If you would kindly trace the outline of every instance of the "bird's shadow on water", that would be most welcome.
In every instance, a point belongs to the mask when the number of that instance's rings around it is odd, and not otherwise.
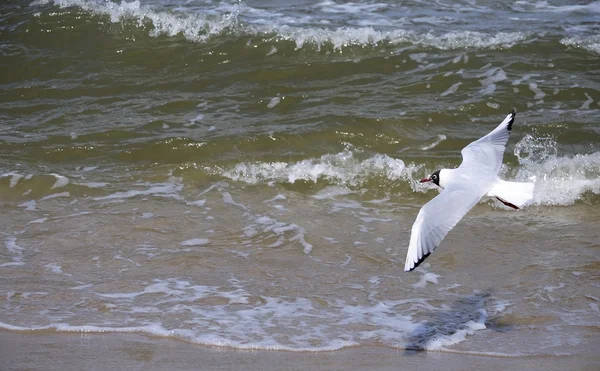
[[[426,350],[427,346],[437,339],[447,338],[462,331],[467,331],[475,324],[484,323],[487,329],[499,332],[511,331],[512,326],[499,321],[497,317],[493,315],[489,316],[489,312],[493,313],[496,311],[491,309],[494,301],[491,295],[493,290],[486,290],[486,291],[460,298],[453,302],[449,308],[441,311],[433,311],[426,314],[429,318],[416,328],[407,340],[404,355],[413,355]]]

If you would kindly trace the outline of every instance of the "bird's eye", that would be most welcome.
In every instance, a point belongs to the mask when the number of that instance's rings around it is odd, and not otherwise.
[[[437,175],[433,175],[432,178],[433,179],[437,179]]]

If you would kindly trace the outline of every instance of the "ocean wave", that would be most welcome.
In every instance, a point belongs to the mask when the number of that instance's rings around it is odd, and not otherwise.
[[[121,22],[127,20],[134,20],[138,27],[145,27],[149,21],[152,25],[149,35],[154,36],[164,35],[173,36],[181,34],[188,40],[198,42],[205,42],[214,36],[223,34],[237,23],[237,13],[227,13],[220,16],[203,15],[194,13],[186,14],[161,11],[155,11],[151,7],[141,5],[138,0],[130,2],[124,1],[118,4],[110,1],[100,2],[89,0],[38,0],[31,5],[53,4],[61,8],[77,7],[96,15],[109,16],[112,23]]]
[[[278,297],[263,295],[258,298],[239,285],[229,287],[198,285],[186,280],[169,278],[157,279],[133,292],[93,293],[121,314],[128,315],[127,326],[122,325],[123,321],[104,321],[98,326],[96,321],[75,325],[48,318],[35,325],[0,322],[0,329],[15,331],[46,331],[92,333],[143,333],[153,336],[182,340],[198,344],[239,349],[252,349],[298,351],[330,351],[369,343],[375,341],[386,346],[398,348],[441,350],[446,346],[462,342],[476,331],[485,329],[488,316],[500,314],[504,309],[501,301],[475,294],[453,303],[454,312],[448,310],[448,305],[437,307],[426,299],[416,298],[377,301],[367,304],[357,304],[338,299],[313,300],[305,297]],[[435,314],[431,321],[417,322],[411,317],[425,307]],[[166,313],[177,316],[184,326],[162,321],[156,313]],[[212,306],[206,305],[205,300],[219,298],[224,304]],[[310,326],[297,326],[306,321],[310,322]],[[143,313],[153,313],[151,318],[145,317]]]
[[[512,7],[514,10],[523,11],[549,12],[558,13],[583,12],[596,13],[600,13],[600,1],[593,1],[587,4],[583,5],[574,5],[570,4],[562,5],[552,5],[545,1],[541,1],[533,2],[529,3],[525,1],[517,1],[516,4],[518,5]]]
[[[515,146],[514,153],[518,158],[520,166],[516,170],[513,180],[522,181],[535,181],[535,185],[533,205],[567,206],[583,200],[589,195],[600,196],[600,151],[587,154],[563,155],[558,154],[558,145],[552,138],[527,135]]]
[[[233,180],[250,184],[265,183],[294,183],[299,181],[337,185],[343,187],[370,187],[374,184],[389,186],[408,185],[414,193],[424,193],[430,188],[419,185],[419,180],[432,169],[430,165],[420,164],[406,164],[403,160],[382,154],[376,154],[362,160],[358,159],[353,151],[347,150],[342,152],[293,162],[241,162],[229,168],[206,168],[208,172]],[[588,196],[600,196],[600,152],[572,155],[559,155],[556,142],[551,139],[526,135],[515,147],[514,153],[519,161],[519,166],[511,168],[505,167],[503,178],[513,181],[536,182],[533,205],[544,206],[566,206],[589,201]]]
[[[357,186],[366,182],[372,177],[380,177],[393,181],[403,179],[407,180],[411,178],[411,173],[419,167],[411,165],[406,166],[404,161],[385,155],[378,154],[360,161],[353,151],[347,150],[336,154],[327,154],[317,158],[313,158],[290,163],[286,162],[242,162],[229,169],[217,170],[220,175],[235,181],[239,181],[251,184],[266,182],[294,183],[298,181],[316,182],[321,181],[347,186]],[[208,169],[212,172],[216,171]]]
[[[566,37],[561,39],[560,42],[563,45],[567,46],[571,46],[584,49],[600,54],[600,35],[595,35],[593,36],[580,36]]]
[[[382,189],[419,194],[427,193],[430,188],[419,184],[419,180],[440,166],[452,167],[458,165],[413,162],[407,163],[402,159],[385,154],[368,154],[359,149],[347,149],[341,152],[293,161],[245,161],[229,166],[202,166],[198,168],[204,173],[247,184],[316,184],[318,193],[332,185],[351,192],[363,189],[377,192]],[[514,154],[518,161],[518,166],[505,164],[500,177],[510,181],[536,182],[533,205],[542,206],[568,206],[579,202],[594,203],[600,196],[600,152],[581,154],[561,154],[557,143],[553,138],[535,136],[527,134],[514,146]],[[177,182],[155,183],[137,183],[136,189],[106,194],[108,183],[68,181],[77,174],[66,176],[55,174],[23,174],[13,171],[0,173],[0,189],[34,200],[42,200],[65,195],[70,192],[73,196],[93,195],[95,200],[107,200],[119,198],[128,198],[144,195],[179,198],[183,185]],[[441,140],[419,149],[427,149]],[[59,188],[62,193],[53,193]],[[139,190],[140,185],[147,187]],[[32,194],[31,188],[37,189]]]
[[[264,30],[264,34],[275,33],[275,39],[294,41],[297,50],[308,44],[314,45],[319,49],[325,45],[331,44],[334,50],[339,50],[344,47],[355,46],[376,46],[382,44],[410,44],[436,48],[441,50],[468,48],[496,48],[511,47],[520,41],[527,39],[531,35],[523,32],[500,32],[496,34],[489,34],[471,31],[455,31],[443,34],[423,33],[401,29],[386,31],[377,30],[371,27],[354,28],[348,27],[341,27],[336,29],[316,28],[297,28],[284,26],[270,30]]]
[[[526,32],[500,32],[492,34],[472,31],[454,31],[441,33],[427,32],[423,33],[399,28],[388,30],[378,30],[368,26],[336,27],[300,26],[283,23],[260,20],[244,23],[239,20],[240,12],[249,8],[241,5],[227,7],[217,14],[213,11],[186,13],[157,10],[151,7],[142,5],[137,1],[116,3],[110,1],[100,2],[88,0],[39,0],[31,5],[53,4],[62,8],[78,7],[94,14],[108,16],[113,23],[131,20],[141,28],[151,24],[149,36],[165,35],[170,36],[181,35],[192,42],[206,42],[216,36],[232,33],[240,37],[263,38],[265,42],[276,41],[289,41],[295,44],[297,50],[309,45],[319,50],[323,47],[330,46],[335,50],[340,50],[345,47],[365,47],[382,45],[410,44],[442,49],[476,48],[481,49],[510,47],[529,38],[533,34]]]

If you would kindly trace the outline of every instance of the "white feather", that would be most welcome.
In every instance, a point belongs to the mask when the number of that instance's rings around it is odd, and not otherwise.
[[[529,201],[533,199],[534,183],[510,182],[502,180],[498,180],[487,194],[490,197],[497,197],[506,202],[508,202],[520,208],[524,206]]]

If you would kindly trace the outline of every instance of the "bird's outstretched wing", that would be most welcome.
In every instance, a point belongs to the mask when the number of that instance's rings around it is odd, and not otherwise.
[[[410,271],[417,267],[441,242],[446,235],[483,196],[482,192],[475,187],[467,184],[456,186],[450,186],[446,188],[437,196],[422,207],[412,227],[411,236],[404,269],[406,271]]]
[[[490,172],[497,174],[502,164],[503,156],[506,144],[509,138],[512,127],[516,114],[514,108],[495,129],[485,136],[471,143],[461,151],[463,161],[460,167],[468,167],[469,169]]]

